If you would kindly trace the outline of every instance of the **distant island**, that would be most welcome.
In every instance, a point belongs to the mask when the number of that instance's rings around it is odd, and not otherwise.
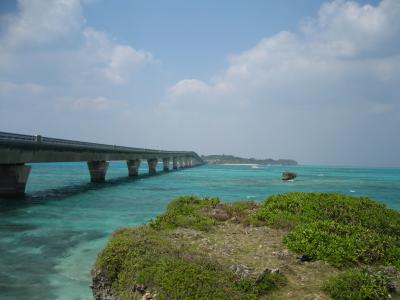
[[[298,165],[298,164],[295,160],[289,159],[279,159],[275,160],[270,158],[266,159],[244,158],[238,157],[231,155],[227,155],[221,154],[223,155],[202,155],[201,158],[207,162],[213,164],[252,164],[275,165]]]

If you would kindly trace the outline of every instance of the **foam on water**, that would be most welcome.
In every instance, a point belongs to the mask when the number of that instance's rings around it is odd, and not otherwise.
[[[62,300],[79,299],[91,299],[90,280],[90,268],[94,261],[99,250],[104,246],[113,230],[122,226],[132,226],[146,222],[163,211],[170,200],[178,195],[187,194],[206,196],[218,196],[224,201],[232,201],[241,199],[264,200],[268,195],[293,191],[314,191],[337,192],[359,196],[363,195],[377,199],[396,209],[400,209],[400,169],[376,169],[288,166],[271,166],[255,169],[248,166],[234,165],[210,165],[173,172],[152,177],[128,178],[126,164],[122,163],[110,163],[106,184],[90,184],[86,165],[82,163],[39,164],[33,165],[25,199],[17,200],[0,200],[0,299],[26,299],[28,294],[30,299],[58,299]],[[282,182],[280,173],[287,169],[293,170],[299,175],[292,183]],[[147,166],[142,165],[140,171],[145,174]]]

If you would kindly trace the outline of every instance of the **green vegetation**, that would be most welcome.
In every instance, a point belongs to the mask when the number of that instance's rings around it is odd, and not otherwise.
[[[304,253],[315,259],[325,260],[338,267],[361,263],[368,264],[378,262],[385,262],[399,267],[400,261],[400,213],[387,208],[383,205],[367,198],[357,198],[338,194],[316,193],[286,193],[288,194],[271,196],[254,214],[253,219],[257,222],[262,221],[275,226],[295,229],[285,237],[285,242],[290,249],[299,253]]]
[[[400,267],[400,214],[368,198],[357,198],[336,194],[312,193],[289,193],[272,196],[260,204],[248,200],[229,204],[220,202],[218,198],[202,198],[191,196],[179,197],[170,203],[166,211],[146,225],[130,229],[126,228],[116,231],[108,244],[98,257],[96,265],[110,280],[113,290],[123,299],[141,299],[144,290],[152,294],[157,294],[156,299],[265,299],[286,299],[290,293],[302,298],[324,298],[324,292],[334,299],[385,299],[396,296],[393,287],[399,284],[400,272],[395,269]],[[297,257],[305,254],[312,258],[311,262],[301,263]],[[394,270],[390,276],[384,271],[385,267]]]
[[[287,284],[287,278],[283,274],[279,273],[265,273],[256,281],[245,279],[240,279],[237,284],[237,285],[244,293],[250,299],[255,298],[253,299],[258,299],[257,295],[258,296],[265,295],[282,287]]]
[[[216,220],[204,214],[202,210],[204,210],[208,207],[218,204],[220,202],[218,198],[200,198],[192,196],[183,196],[177,198],[168,205],[167,211],[159,216],[149,224],[151,227],[158,230],[173,229],[179,227],[191,228],[204,231],[209,230],[216,222]]]
[[[343,300],[352,299],[392,299],[391,292],[393,288],[390,277],[384,271],[377,271],[373,272],[367,269],[353,269],[344,272],[337,276],[326,282],[323,288],[325,292],[335,299]]]
[[[384,205],[365,197],[355,197],[334,193],[307,193],[295,192],[278,195],[274,195],[269,197],[255,215],[258,220],[266,221],[266,223],[293,228],[297,225],[317,221],[322,221],[329,220],[344,224],[353,225],[359,225],[386,234],[400,236],[400,214],[396,211],[389,209]]]
[[[173,241],[169,235],[175,228],[183,228],[209,232],[218,222],[219,214],[212,214],[211,210],[222,212],[223,206],[228,209],[224,212],[225,218],[233,218],[242,219],[246,210],[254,208],[255,204],[251,202],[242,202],[231,205],[220,205],[218,198],[201,198],[190,196],[183,196],[176,199],[169,204],[166,212],[159,216],[148,225],[130,229],[126,228],[116,231],[108,244],[97,259],[96,265],[102,269],[113,283],[113,289],[124,299],[135,299],[135,292],[131,287],[142,285],[149,287],[151,291],[157,291],[157,299],[257,299],[262,295],[274,290],[287,283],[284,274],[266,273],[256,280],[252,278],[237,276],[226,267],[209,259],[206,254],[196,251],[187,244]]]
[[[218,164],[225,164],[223,163],[232,164],[253,164],[276,165],[295,165],[299,164],[295,161],[290,159],[280,159],[276,160],[272,159],[266,159],[244,158],[238,157],[231,155],[205,155],[207,156],[202,155],[201,158],[209,163]]]
[[[345,225],[331,221],[317,221],[299,226],[287,235],[284,240],[290,249],[300,253],[304,253],[313,258],[327,261],[333,265],[340,267],[347,264],[353,264],[362,263],[369,264],[381,260],[389,249],[395,240],[394,238],[387,235],[383,235],[359,225]]]
[[[187,252],[168,241],[151,228],[141,227],[136,229],[125,229],[116,233],[97,261],[98,266],[104,270],[113,283],[113,287],[123,299],[135,299],[132,289],[135,285],[145,285],[157,291],[157,299],[211,299],[213,294],[216,299],[222,299],[226,295],[233,299],[241,299],[240,289],[235,283],[234,276],[217,265],[211,263],[199,254]]]

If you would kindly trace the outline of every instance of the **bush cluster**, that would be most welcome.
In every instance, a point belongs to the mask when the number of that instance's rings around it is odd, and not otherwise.
[[[336,266],[343,266],[361,263],[367,264],[377,262],[382,262],[396,266],[400,266],[400,250],[399,246],[400,232],[400,213],[387,208],[383,205],[365,197],[358,198],[334,193],[288,193],[269,197],[255,213],[253,217],[257,222],[262,221],[275,226],[287,228],[292,230],[285,238],[285,242],[290,249],[307,255],[313,258],[327,261]]]
[[[355,197],[334,193],[315,193],[294,192],[284,194],[274,195],[270,196],[257,211],[253,218],[259,221],[263,221],[276,226],[292,229],[300,224],[308,223],[320,220],[321,221],[329,220],[348,225],[360,225],[364,227],[372,229],[378,232],[390,235],[400,236],[400,213],[394,210],[388,208],[383,204],[377,202],[365,197]]]
[[[309,256],[315,259],[327,261],[333,265],[339,267],[346,265],[362,263],[369,264],[383,259],[395,240],[394,238],[387,235],[383,235],[360,225],[346,225],[332,221],[317,221],[298,226],[286,236],[284,240],[288,247],[297,252],[305,253]]]
[[[193,228],[198,230],[205,231],[209,230],[216,223],[215,219],[202,213],[202,210],[220,203],[219,199],[217,198],[208,197],[202,198],[194,196],[179,196],[169,204],[166,212],[160,215],[154,220],[149,223],[151,227],[157,230],[173,229],[179,227]]]
[[[259,278],[255,281],[244,279],[240,279],[237,283],[241,290],[243,290],[247,295],[251,295],[258,296],[265,295],[282,287],[286,285],[288,281],[286,277],[281,273],[270,273],[266,272]]]
[[[352,269],[343,272],[326,282],[323,288],[324,291],[333,298],[338,300],[359,299],[391,299],[391,290],[393,289],[390,277],[382,271],[376,271],[374,272],[367,269]]]

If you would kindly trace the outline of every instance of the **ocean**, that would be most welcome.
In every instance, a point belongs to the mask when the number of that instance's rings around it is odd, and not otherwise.
[[[179,195],[217,196],[223,201],[227,202],[244,199],[261,201],[271,194],[300,191],[338,192],[355,196],[367,196],[377,200],[394,209],[400,210],[400,168],[362,168],[315,166],[272,166],[250,165],[208,165],[166,173],[161,172],[162,164],[158,165],[159,174],[151,177],[143,175],[137,178],[127,178],[127,168],[124,162],[112,162],[107,173],[107,182],[103,184],[89,183],[89,174],[85,163],[71,163],[33,164],[25,198],[12,200],[0,199],[0,299],[61,299],[65,300],[92,299],[90,285],[90,269],[96,258],[97,253],[104,247],[113,230],[119,227],[136,225],[145,223],[164,211],[169,201]],[[293,182],[281,182],[280,177],[283,170],[294,171],[300,175]],[[143,174],[147,173],[147,166],[143,163],[139,170]]]

